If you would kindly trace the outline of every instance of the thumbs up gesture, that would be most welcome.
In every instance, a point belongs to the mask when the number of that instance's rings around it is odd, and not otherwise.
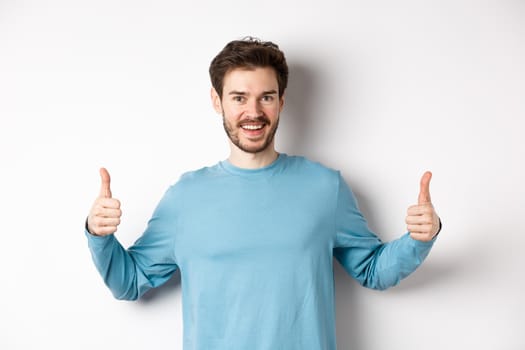
[[[90,211],[87,222],[88,231],[93,235],[104,236],[112,234],[117,231],[117,227],[120,223],[120,218],[122,213],[120,209],[120,202],[112,197],[110,186],[110,176],[108,172],[105,168],[100,168],[101,186],[98,198],[95,201]]]
[[[434,209],[431,200],[429,188],[432,173],[427,171],[422,177],[420,183],[420,192],[418,198],[418,204],[409,207],[407,211],[406,224],[412,238],[421,241],[428,241],[432,240],[439,230],[440,226],[440,220]]]

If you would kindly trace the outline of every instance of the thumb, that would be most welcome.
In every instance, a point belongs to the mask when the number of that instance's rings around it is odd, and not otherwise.
[[[105,168],[101,168],[100,170],[101,182],[101,186],[100,190],[99,197],[104,198],[111,198],[112,196],[110,186],[110,176],[108,172]]]
[[[432,172],[428,171],[423,174],[423,175],[420,182],[420,190],[418,198],[418,204],[432,203],[431,202],[431,198],[429,189],[430,181],[432,177]]]

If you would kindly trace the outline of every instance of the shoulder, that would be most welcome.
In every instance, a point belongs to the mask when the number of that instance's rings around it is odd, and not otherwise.
[[[311,182],[311,183],[333,185],[338,185],[340,177],[340,172],[321,163],[302,156],[287,156],[285,170]]]
[[[216,165],[203,167],[201,168],[183,173],[177,183],[178,184],[190,184],[194,182],[197,182],[218,176],[220,172],[217,163]]]
[[[184,192],[189,189],[197,187],[202,187],[202,185],[211,180],[220,177],[224,173],[220,171],[218,164],[212,166],[208,166],[193,170],[185,172],[180,176],[178,180],[169,187],[168,193],[179,193]]]
[[[329,177],[338,176],[339,171],[326,166],[318,161],[311,160],[303,156],[287,156],[287,167],[291,170],[298,170],[303,172],[310,173],[316,175],[327,176]]]

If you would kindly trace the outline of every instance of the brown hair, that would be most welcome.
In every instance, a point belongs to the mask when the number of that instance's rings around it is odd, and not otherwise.
[[[222,99],[224,76],[230,71],[237,68],[244,68],[251,69],[259,67],[270,67],[274,69],[277,77],[280,98],[282,96],[287,86],[288,78],[288,68],[284,54],[277,45],[269,41],[265,42],[253,37],[246,37],[241,40],[230,41],[212,61],[209,70],[212,85]]]

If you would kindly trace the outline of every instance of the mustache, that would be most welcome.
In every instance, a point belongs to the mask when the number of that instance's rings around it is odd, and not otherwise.
[[[239,127],[244,124],[249,123],[259,123],[270,124],[270,119],[265,116],[258,116],[260,117],[252,118],[247,118],[240,121],[237,124]]]

